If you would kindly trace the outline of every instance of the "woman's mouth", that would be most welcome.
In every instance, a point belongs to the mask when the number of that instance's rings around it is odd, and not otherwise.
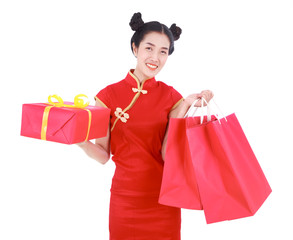
[[[158,66],[153,64],[147,63],[146,65],[149,69],[153,71],[157,69],[158,67]]]

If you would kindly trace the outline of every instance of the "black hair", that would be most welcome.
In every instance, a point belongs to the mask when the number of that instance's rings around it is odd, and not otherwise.
[[[145,23],[144,22],[141,17],[141,13],[139,12],[133,15],[129,24],[132,30],[135,31],[131,39],[131,49],[133,53],[133,43],[134,43],[136,47],[139,47],[140,43],[143,39],[145,35],[151,32],[156,32],[163,33],[169,38],[170,42],[169,55],[173,54],[174,48],[174,41],[178,40],[179,39],[182,32],[181,28],[177,26],[175,25],[177,24],[172,24],[170,28],[169,29],[166,25],[159,23],[161,22],[153,21]]]

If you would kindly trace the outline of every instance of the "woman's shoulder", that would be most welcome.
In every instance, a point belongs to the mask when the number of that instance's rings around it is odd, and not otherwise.
[[[173,86],[161,81],[157,81],[158,85],[160,88],[169,92],[178,92]]]
[[[164,82],[158,81],[158,83],[162,90],[161,93],[164,93],[164,95],[167,95],[171,101],[173,105],[173,106],[177,104],[181,101],[182,101],[183,97],[182,96],[173,86],[169,85]]]

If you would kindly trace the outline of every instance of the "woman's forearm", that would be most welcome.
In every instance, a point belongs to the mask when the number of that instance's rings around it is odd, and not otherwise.
[[[176,109],[170,113],[169,118],[183,118],[191,105],[190,103],[189,103],[185,100],[184,99]]]
[[[183,100],[178,107],[171,112],[170,111],[169,118],[183,118],[188,110],[191,104],[184,100]],[[166,147],[167,142],[168,134],[169,125],[168,125],[166,130],[164,139],[162,144],[162,148],[161,152],[163,160],[165,159]]]
[[[85,142],[79,143],[77,145],[84,150],[87,155],[91,158],[95,159],[97,161],[102,164],[104,164],[108,161],[110,157],[110,153],[100,145],[99,144],[95,144],[89,141]]]

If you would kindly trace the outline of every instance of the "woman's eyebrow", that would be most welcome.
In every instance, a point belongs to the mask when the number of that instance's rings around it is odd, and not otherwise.
[[[145,43],[147,44],[154,47],[155,45],[156,47],[156,45],[150,42]],[[169,50],[169,48],[167,47],[162,47],[162,49]]]
[[[145,43],[152,46],[154,46],[156,45],[150,42]]]

